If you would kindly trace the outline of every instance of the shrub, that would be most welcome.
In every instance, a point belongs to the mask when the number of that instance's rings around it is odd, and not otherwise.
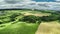
[[[54,21],[58,19],[54,16],[42,16],[44,17],[40,17],[42,21]]]
[[[0,24],[3,24],[3,22],[0,22]]]
[[[39,19],[37,23],[41,24],[39,23],[41,23],[41,18],[40,21]]]
[[[10,18],[14,18],[23,14],[19,13],[15,13],[11,15]]]
[[[15,19],[17,16],[24,15],[20,13],[15,13],[10,16],[11,21],[15,21]]]
[[[28,15],[30,16],[25,16],[21,19],[18,21],[22,21],[32,23],[36,23],[37,19],[37,17],[32,15]]]
[[[0,19],[5,23],[7,23],[11,21],[9,17],[5,17],[4,19]]]
[[[11,17],[10,22],[15,21],[14,17],[13,20]]]

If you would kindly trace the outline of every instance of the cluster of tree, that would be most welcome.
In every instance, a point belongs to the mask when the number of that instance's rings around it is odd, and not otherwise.
[[[60,12],[59,11],[57,12],[51,12],[51,15],[49,16],[41,16],[43,17],[31,15],[25,16],[23,14],[19,13],[14,13],[9,16],[5,17],[7,16],[3,17],[0,17],[0,24],[5,23],[16,21],[16,17],[23,15],[22,16],[24,17],[17,19],[20,21],[26,22],[29,23],[41,23],[42,21],[46,21],[46,22],[59,20],[60,22]],[[6,13],[5,11],[2,12],[1,10],[1,12],[4,16]],[[44,12],[42,9],[41,12]],[[47,12],[48,14],[48,11],[44,11]]]
[[[53,21],[57,20],[57,18],[53,16],[44,16],[39,18],[43,21]]]
[[[41,23],[43,21],[47,22],[59,20],[60,22],[60,16],[58,15],[59,16],[55,15],[45,16],[39,17],[32,15],[28,15],[30,16],[25,16],[18,20],[21,21],[22,21],[30,23]]]
[[[25,16],[18,20],[21,21],[29,23],[41,23],[41,18],[40,20],[38,16],[31,15],[27,15],[29,16]],[[38,19],[39,19],[39,20],[38,21]]]
[[[36,23],[36,22],[38,19],[39,18],[33,15],[28,15],[30,16],[25,16],[18,20],[21,21],[32,23]]]
[[[19,13],[15,13],[9,16],[6,16],[2,17],[4,16],[0,17],[0,24],[5,23],[7,23],[15,21],[17,16],[20,16],[24,14]]]

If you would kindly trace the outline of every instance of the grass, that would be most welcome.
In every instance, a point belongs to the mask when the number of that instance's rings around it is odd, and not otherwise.
[[[38,27],[38,24],[34,23],[17,22],[19,18],[19,19],[24,16],[23,15],[22,16],[21,15],[16,17],[17,18],[16,21],[13,21],[17,23],[9,22],[7,23],[6,22],[4,24],[0,24],[0,34],[35,34],[36,31]],[[11,16],[12,14],[22,13],[22,14],[25,14],[25,13],[31,13],[32,11],[29,11],[29,10],[5,10],[6,15],[0,16],[0,18],[4,18],[4,19],[1,19],[2,21],[9,21],[10,18],[9,18],[9,16]],[[32,13],[33,14],[33,13]],[[31,14],[30,14],[31,15]],[[7,18],[8,17],[8,18]]]
[[[36,33],[37,34],[60,34],[60,24],[56,21],[52,21],[54,22],[49,22],[41,23]]]
[[[12,23],[2,24],[5,26],[1,27],[0,28],[3,28],[1,29],[0,30],[0,34],[35,34],[36,30],[37,30],[38,24],[34,24],[30,23],[32,24],[26,23],[22,23],[18,22],[20,23],[10,24]]]
[[[42,12],[38,11],[26,10],[13,10],[7,11],[6,9],[7,15],[9,14],[10,15],[13,13],[21,13],[26,15],[30,15],[41,16],[48,16],[52,14],[48,13],[44,13],[44,15]]]
[[[17,23],[10,22],[2,24],[0,24],[0,34],[35,34],[36,31],[39,25],[40,24],[34,23],[30,23],[22,22],[18,22],[19,19],[23,17],[23,15],[18,16],[15,18],[17,18],[16,21],[13,21]],[[5,22],[6,21],[10,21],[9,15],[10,16],[14,14],[20,13],[24,14],[24,16],[28,15],[41,16],[48,16],[52,14],[48,13],[43,13],[39,11],[26,10],[5,10],[6,15],[0,16],[0,18],[6,18],[1,20]],[[7,19],[7,17],[8,17],[8,18]]]

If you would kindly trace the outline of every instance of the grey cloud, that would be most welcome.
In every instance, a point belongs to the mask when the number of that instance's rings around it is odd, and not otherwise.
[[[17,0],[16,4],[15,1],[13,4],[13,1],[11,5],[11,3],[7,4],[9,3],[6,3],[6,1],[2,1],[0,4],[0,9],[5,9],[18,8],[24,8],[31,9],[35,9],[42,10],[40,9],[48,10],[46,9],[51,10],[60,10],[60,3],[56,2],[37,2],[29,0],[27,3],[27,0],[24,1],[22,2],[23,1],[19,2]]]

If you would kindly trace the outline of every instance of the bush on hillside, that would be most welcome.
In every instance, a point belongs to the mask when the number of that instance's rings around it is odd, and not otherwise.
[[[28,15],[30,16],[25,16],[21,19],[19,20],[22,21],[32,23],[36,23],[37,19],[37,17],[33,15]]]
[[[38,22],[36,23],[40,23],[39,24],[43,21],[40,19],[36,21]]]
[[[0,24],[3,24],[3,22],[0,22]]]
[[[40,17],[42,21],[53,21],[57,20],[57,17],[53,16],[42,16],[44,17]]]
[[[15,13],[10,16],[11,21],[15,21],[15,19],[17,16],[24,15],[20,13]]]
[[[15,13],[11,15],[10,18],[14,18],[23,14],[19,13]]]
[[[13,18],[11,18],[10,21],[11,22],[15,21],[15,19]]]

